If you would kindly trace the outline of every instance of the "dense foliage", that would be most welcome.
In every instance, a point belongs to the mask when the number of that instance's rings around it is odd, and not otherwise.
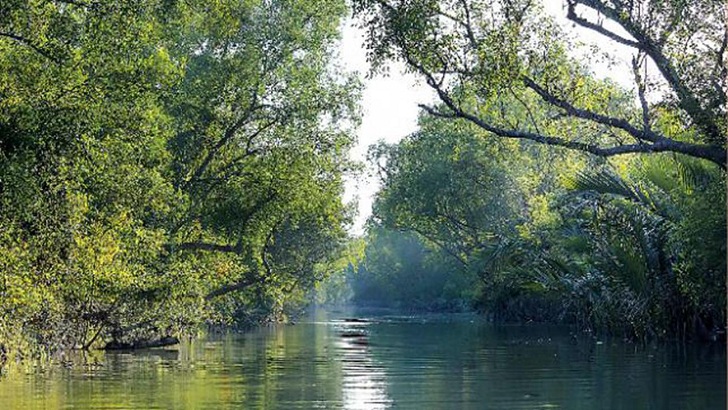
[[[717,167],[687,158],[674,156],[635,158],[606,164],[568,152],[554,153],[531,143],[491,144],[490,137],[465,129],[458,130],[452,123],[425,120],[421,131],[396,145],[379,147],[373,152],[382,169],[382,189],[378,195],[361,268],[351,281],[356,302],[369,302],[374,287],[378,297],[410,307],[432,308],[411,302],[409,290],[432,294],[431,304],[443,294],[451,302],[463,298],[498,320],[567,322],[577,324],[584,329],[605,331],[631,338],[679,337],[713,337],[713,332],[722,331],[725,315],[725,176]],[[438,282],[427,276],[439,267],[457,277]]]
[[[0,2],[0,361],[76,348],[135,347],[171,342],[208,324],[246,324],[281,318],[307,301],[339,302],[353,297],[356,302],[422,309],[461,309],[473,304],[506,319],[568,321],[637,338],[691,335],[710,338],[725,324],[725,237],[726,33],[720,1],[565,1],[568,20],[630,50],[635,87],[631,91],[591,73],[596,53],[585,50],[533,1],[357,0],[353,6],[368,31],[369,56],[376,70],[397,59],[436,91],[439,103],[424,107],[419,131],[398,145],[379,144],[371,149],[383,183],[365,241],[346,241],[351,210],[342,203],[343,177],[354,169],[347,156],[359,118],[359,81],[337,66],[334,46],[347,6],[345,0],[224,0],[218,1],[118,0],[10,0]]]
[[[609,64],[632,57],[633,90],[593,75],[592,66],[603,53],[582,46],[533,1],[432,1],[364,0],[355,2],[369,34],[369,57],[378,69],[394,59],[402,62],[436,92],[439,104],[424,106],[419,131],[398,144],[374,146],[371,160],[380,173],[382,189],[378,194],[363,265],[376,268],[363,280],[382,289],[407,282],[397,273],[380,285],[386,267],[375,261],[389,257],[388,248],[379,245],[383,231],[404,233],[409,241],[431,251],[429,267],[450,259],[459,275],[479,278],[477,304],[494,317],[507,320],[563,321],[636,339],[667,337],[715,338],[725,331],[726,222],[725,183],[725,85],[726,31],[722,2],[616,1],[566,1],[564,11],[571,23],[623,46],[621,55],[607,56]],[[419,257],[401,256],[386,264],[399,271],[426,272]]]
[[[333,49],[346,8],[343,1],[170,1],[155,0],[30,2],[19,0],[0,4],[0,331],[0,359],[81,347],[134,346],[195,332],[199,324],[257,321],[281,316],[287,303],[297,300],[326,274],[344,242],[350,212],[341,202],[343,176],[351,167],[346,156],[358,118],[358,83],[334,65]]]

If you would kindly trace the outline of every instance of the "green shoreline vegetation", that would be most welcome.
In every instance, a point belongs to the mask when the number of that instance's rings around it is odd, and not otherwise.
[[[725,333],[726,232],[725,228],[726,44],[721,2],[651,2],[566,1],[569,20],[634,49],[635,92],[593,75],[589,68],[597,54],[575,57],[578,46],[533,2],[521,1],[356,0],[210,1],[128,0],[31,1],[9,0],[0,4],[0,367],[25,359],[46,358],[70,349],[133,348],[169,344],[209,326],[241,326],[283,320],[309,303],[353,302],[438,310],[480,309],[498,320],[565,322],[638,340],[659,338],[710,339]],[[437,92],[439,104],[423,107],[418,131],[398,144],[376,144],[369,153],[382,185],[364,238],[351,238],[347,231],[354,209],[342,202],[344,177],[362,169],[348,157],[360,118],[360,80],[336,64],[335,44],[351,7],[368,32],[368,57],[377,73],[398,60]],[[627,31],[626,39],[587,19],[589,7]]]
[[[3,362],[66,350],[155,345],[197,332],[203,324],[241,325],[279,319],[298,305],[313,282],[336,267],[337,252],[346,239],[345,227],[352,211],[342,204],[343,175],[354,167],[347,158],[359,116],[359,81],[331,63],[340,23],[347,10],[342,1],[224,2],[130,0],[122,1],[4,1],[0,7],[0,295],[0,342]]]
[[[363,247],[361,263],[345,272],[356,303],[430,310],[475,308],[500,321],[570,323],[585,331],[606,333],[630,340],[668,339],[717,340],[725,338],[726,308],[726,78],[728,30],[725,24],[725,3],[713,1],[565,1],[561,10],[571,27],[621,47],[613,55],[598,46],[581,44],[577,34],[567,32],[535,1],[406,1],[358,0],[354,7],[368,33],[367,48],[374,70],[385,70],[396,60],[436,92],[437,104],[423,105],[418,131],[397,144],[372,145],[369,159],[381,182]],[[600,65],[619,71],[630,60],[632,90],[594,74],[592,67]]]

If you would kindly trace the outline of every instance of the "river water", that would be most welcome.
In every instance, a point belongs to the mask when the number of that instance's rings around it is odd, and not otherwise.
[[[726,362],[725,345],[673,345],[646,348],[614,341],[572,336],[568,329],[542,326],[494,326],[471,316],[369,316],[319,313],[297,324],[262,328],[247,333],[212,336],[173,348],[100,355],[89,358],[87,364],[10,375],[0,381],[0,409],[263,409],[682,409],[726,409]]]

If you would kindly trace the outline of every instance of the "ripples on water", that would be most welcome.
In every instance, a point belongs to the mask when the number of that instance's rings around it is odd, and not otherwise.
[[[259,329],[243,335],[233,334],[187,344],[176,349],[107,354],[96,364],[53,370],[44,374],[16,375],[0,381],[0,409],[56,408],[215,409],[384,409],[388,408],[421,409],[726,409],[726,358],[724,345],[701,345],[646,347],[573,338],[565,328],[525,326],[494,327],[471,316],[407,317],[328,317],[321,313],[305,323]]]

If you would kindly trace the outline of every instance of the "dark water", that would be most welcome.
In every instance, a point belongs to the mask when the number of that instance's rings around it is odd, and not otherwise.
[[[41,374],[15,374],[0,381],[0,409],[64,408],[145,409],[315,409],[319,408],[372,409],[390,408],[413,409],[726,409],[726,357],[724,346],[677,346],[643,347],[590,339],[574,339],[565,328],[520,326],[495,327],[472,317],[379,317],[363,323],[320,313],[308,321],[294,325],[264,328],[245,334],[228,335],[184,345],[176,349],[100,355],[89,360],[104,363],[49,369]]]

